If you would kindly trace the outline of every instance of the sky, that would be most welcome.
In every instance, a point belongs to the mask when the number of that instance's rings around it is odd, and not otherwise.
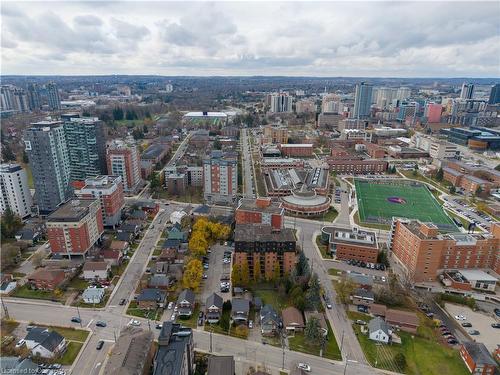
[[[425,2],[176,2],[89,1],[85,2],[17,2],[1,1],[1,74],[36,74],[81,75],[104,74],[209,75],[246,75],[412,77],[500,77],[500,5],[497,1]]]

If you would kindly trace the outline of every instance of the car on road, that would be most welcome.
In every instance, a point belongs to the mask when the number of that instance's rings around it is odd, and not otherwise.
[[[310,372],[311,370],[311,366],[305,363],[298,363],[297,368],[307,372]]]
[[[495,308],[494,310],[495,316],[496,314],[499,318],[500,316],[500,308]]]
[[[250,321],[249,319],[248,326],[251,330],[253,327],[253,321],[251,320]]]
[[[328,302],[330,301],[326,302],[326,305],[327,309],[332,309],[332,306],[330,302]]]
[[[18,341],[15,346],[16,349],[21,347],[25,344],[25,340],[23,339],[22,339]]]
[[[95,325],[98,327],[105,327],[107,326],[106,322],[102,321],[97,321]]]
[[[104,341],[103,340],[99,340],[96,347],[97,350],[101,350],[104,345]]]
[[[481,333],[477,330],[470,330],[466,332],[470,335],[478,335]]]
[[[496,329],[500,328],[500,323],[492,323],[491,326],[493,328],[498,328]]]
[[[458,320],[467,320],[465,316],[463,315],[455,315],[455,319]]]
[[[460,325],[462,325],[462,327],[472,327],[472,324],[468,322],[464,322]]]
[[[133,326],[140,326],[141,324],[141,322],[137,320],[131,319],[128,324],[128,325]]]
[[[71,322],[77,323],[81,323],[81,319],[78,317],[72,317],[71,320]]]
[[[124,298],[120,300],[119,305],[125,305],[127,300]]]
[[[203,263],[203,268],[207,270],[209,269],[209,264],[205,263],[204,265]]]
[[[160,330],[161,328],[162,330],[162,326],[163,326],[160,322],[159,324],[156,324],[155,328]]]

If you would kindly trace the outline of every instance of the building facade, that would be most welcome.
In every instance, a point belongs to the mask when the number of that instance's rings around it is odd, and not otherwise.
[[[262,198],[250,199],[244,198],[240,200],[239,205],[236,210],[235,217],[236,224],[266,224],[271,225],[272,229],[279,232],[284,226],[284,210],[281,203],[277,202],[273,202],[270,198]]]
[[[263,132],[262,143],[265,144],[269,143],[276,144],[284,144],[288,143],[288,128],[281,126],[265,126]]]
[[[292,97],[284,93],[279,93],[281,94],[274,94],[270,96],[270,112],[275,113],[288,112],[292,112],[292,109],[293,101]]]
[[[30,167],[31,167],[35,189],[35,200],[41,214],[47,214],[55,210],[57,206],[66,201],[72,196],[72,190],[70,184],[70,170],[69,155],[62,122],[58,121],[42,121],[33,124],[25,131],[24,136],[25,149],[28,155]]]
[[[352,118],[364,118],[369,117],[370,113],[372,97],[372,92],[373,86],[364,82],[356,84],[355,93],[355,99]]]
[[[108,173],[110,175],[117,176],[121,176],[123,185],[124,191],[128,193],[135,193],[141,184],[140,163],[139,153],[135,145],[126,143],[118,140],[113,140],[107,149],[106,158]]]
[[[53,82],[46,84],[46,89],[48,104],[50,109],[53,110],[59,110],[62,108],[61,105],[61,101],[57,85]]]
[[[342,260],[357,260],[369,263],[376,263],[379,250],[379,248],[375,232],[364,230],[360,230],[357,228],[344,228],[329,226],[322,228],[322,240],[324,243],[328,243],[328,249],[332,256]]]
[[[307,157],[312,156],[313,152],[313,144],[281,144],[280,143],[279,148],[284,156],[301,156],[301,157],[305,156]]]
[[[437,227],[430,223],[423,223],[417,220],[394,219],[392,224],[391,231],[390,249],[395,259],[406,271],[408,277],[415,282],[435,281],[440,273],[444,270],[463,269],[491,269],[497,273],[500,273],[500,254],[498,250],[500,246],[500,223],[493,223],[489,234],[468,234],[464,233],[448,234],[440,234]]]
[[[212,154],[207,158],[203,160],[204,183],[204,199],[209,203],[234,203],[237,197],[238,181],[238,167],[237,156],[232,154],[227,153],[227,154],[217,150],[212,152]]]
[[[99,201],[95,199],[73,199],[63,205],[50,215],[48,216],[46,225],[47,229],[48,237],[52,252],[70,258],[73,256],[85,256],[88,251],[99,241],[104,231],[103,219],[100,207]]]
[[[247,266],[249,270],[250,279],[259,277],[271,280],[278,271],[280,277],[290,273],[295,265],[297,252],[295,235],[292,228],[285,228],[278,232],[272,230],[271,225],[261,224],[237,224],[235,230],[235,241],[234,264],[243,267]]]
[[[122,210],[125,204],[123,186],[121,176],[111,176],[103,175],[85,179],[85,185],[79,190],[75,191],[76,195],[81,198],[91,198],[98,199],[100,203],[100,208],[103,219],[104,226],[115,226],[120,222]]]
[[[82,181],[89,177],[94,177],[106,173],[106,161],[105,132],[103,122],[97,118],[89,117],[80,119],[79,114],[69,114],[61,116],[64,122],[64,129],[69,155],[71,181]]]
[[[17,164],[1,164],[0,167],[0,213],[3,214],[8,209],[16,215],[23,219],[31,214],[32,199],[29,187],[28,186],[26,171]]]

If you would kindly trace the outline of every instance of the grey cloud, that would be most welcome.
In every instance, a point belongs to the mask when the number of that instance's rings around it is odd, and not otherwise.
[[[3,17],[23,17],[24,13],[11,3],[5,2],[3,2],[0,8],[0,12]]]
[[[74,19],[75,24],[79,25],[80,26],[100,26],[104,23],[102,21],[99,17],[92,15],[79,15],[81,16],[76,16]]]
[[[111,20],[111,24],[114,28],[116,37],[121,38],[135,40],[141,40],[145,37],[150,34],[150,30],[144,26],[138,26],[113,18]]]

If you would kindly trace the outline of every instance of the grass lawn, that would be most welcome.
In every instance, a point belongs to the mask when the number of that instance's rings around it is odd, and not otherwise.
[[[156,248],[154,249],[156,250],[154,250],[152,255],[155,256],[159,256],[161,254],[162,250],[162,248],[160,247]]]
[[[354,321],[357,320],[364,320],[365,322],[369,322],[372,318],[372,316],[356,311],[347,311],[347,314],[348,318]]]
[[[53,291],[34,290],[30,289],[26,284],[17,288],[12,295],[13,297],[24,298],[37,299],[62,301],[63,299],[54,295]]]
[[[198,315],[200,310],[200,308],[199,304],[195,304],[195,307],[189,319],[183,319],[183,318],[179,316],[177,320],[180,323],[185,326],[193,328],[197,328]]]
[[[254,291],[254,297],[260,297],[262,301],[263,305],[268,304],[272,305],[278,312],[290,305],[286,297],[281,296],[276,290],[268,290],[258,289]]]
[[[342,270],[334,269],[336,268],[332,268],[328,269],[328,274],[334,276],[339,276],[341,275],[343,271]]]
[[[121,276],[125,270],[129,262],[129,260],[126,260],[121,262],[121,264],[117,266],[111,266],[111,271],[114,276]]]
[[[460,221],[461,222],[463,227],[467,229],[470,223],[469,221],[464,218],[461,217],[448,210],[445,210],[451,217],[456,219]]]
[[[148,316],[150,320],[156,320],[160,319],[163,313],[163,310],[158,310],[155,312],[146,309],[142,309],[137,307],[137,302],[135,301],[131,301],[127,309],[126,314],[129,315],[144,318],[148,318]]]
[[[451,230],[456,231],[456,227],[452,220],[444,212],[441,206],[427,187],[422,184],[416,185],[412,185],[407,182],[385,182],[367,181],[356,179],[355,183],[360,219],[363,222],[371,222],[383,224],[389,224],[394,216],[433,222],[444,230]]]
[[[323,258],[332,259],[332,257],[328,251],[328,245],[322,243],[321,239],[321,235],[318,235],[315,240],[316,244],[318,247],[320,251]]]
[[[56,362],[61,364],[64,365],[72,365],[83,345],[83,343],[78,342],[70,341],[65,352],[62,357],[56,360]]]
[[[75,289],[80,291],[84,291],[88,286],[89,284],[87,280],[81,279],[77,277],[74,277],[68,284],[68,288]]]
[[[360,219],[359,218],[359,212],[358,210],[354,216],[354,222],[358,225],[368,228],[384,230],[390,230],[390,225],[388,224],[383,224],[365,223],[361,223]]]
[[[366,336],[360,332],[359,326],[354,325],[354,329],[363,350],[368,361],[376,367],[387,369],[393,371],[403,371],[408,374],[413,375],[418,375],[422,374],[431,375],[465,375],[469,373],[459,355],[458,351],[444,346],[432,340],[414,336],[404,332],[397,332],[402,340],[402,344],[386,345],[377,345]],[[399,369],[394,361],[394,356],[398,353],[403,353],[406,359],[407,365],[406,369]]]
[[[338,212],[332,207],[330,207],[328,211],[322,216],[322,220],[324,221],[333,222],[334,219],[338,216]]]
[[[50,328],[51,330],[55,331],[70,341],[74,341],[84,343],[87,338],[89,334],[89,332],[85,330],[69,328],[65,327],[50,326],[37,324],[37,326]]]
[[[292,350],[310,354],[318,356],[320,355],[320,346],[314,344],[308,343],[303,333],[298,333],[293,337],[289,337],[288,340],[290,349]],[[327,320],[328,328],[328,338],[326,342],[323,354],[323,357],[336,360],[340,360],[342,359],[339,347],[335,339],[335,337],[328,321]]]
[[[0,331],[2,336],[7,336],[11,334],[19,325],[18,321],[3,319],[0,322]]]

